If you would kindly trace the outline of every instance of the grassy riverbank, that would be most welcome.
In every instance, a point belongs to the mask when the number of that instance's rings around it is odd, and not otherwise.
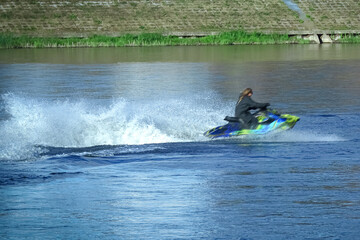
[[[244,44],[277,44],[300,43],[308,43],[308,41],[291,37],[287,35],[277,34],[250,33],[242,31],[232,31],[218,34],[194,38],[183,38],[176,36],[166,36],[156,33],[145,33],[137,35],[128,34],[118,37],[100,36],[96,35],[86,38],[60,38],[42,37],[16,36],[5,34],[0,34],[0,48],[49,48],[72,47],[112,47],[135,46],[157,46],[202,45],[221,45]]]

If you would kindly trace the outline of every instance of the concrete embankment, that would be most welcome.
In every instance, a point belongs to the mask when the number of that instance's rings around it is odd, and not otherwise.
[[[99,1],[69,0],[48,1],[24,0],[1,0],[0,5],[0,32],[21,35],[49,37],[85,37],[95,35],[119,36],[128,33],[134,34],[147,32],[186,37],[194,37],[234,30],[243,30],[251,32],[276,33],[295,35],[321,43],[334,41],[342,34],[360,34],[360,2],[356,0],[347,0],[343,1],[333,0],[218,0],[106,0]]]

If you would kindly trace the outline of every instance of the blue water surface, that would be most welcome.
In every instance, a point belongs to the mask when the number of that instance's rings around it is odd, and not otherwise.
[[[213,58],[200,59],[191,57],[186,59],[174,56],[171,60],[146,56],[134,49],[134,54],[138,54],[136,61],[128,60],[81,64],[68,61],[52,63],[43,61],[0,63],[0,239],[7,239],[358,239],[360,223],[360,141],[358,120],[360,116],[360,59],[346,54],[344,47],[339,46],[320,48],[297,46],[236,46],[230,47],[232,54],[251,50],[248,58],[240,60],[236,56],[223,57],[229,48],[200,47],[195,57],[206,51],[212,52]],[[224,124],[223,116],[232,115],[239,92],[246,87],[254,88],[253,100],[271,102],[271,107],[302,118],[290,131],[262,136],[211,140],[202,135],[207,129]],[[254,58],[253,51],[260,55],[270,49],[272,54],[263,60]],[[149,51],[173,51],[174,48],[153,48]],[[78,49],[76,54],[100,50]],[[112,49],[113,55],[120,55],[124,50]],[[188,48],[175,49],[187,55]],[[359,51],[359,47],[354,47],[350,52]]]

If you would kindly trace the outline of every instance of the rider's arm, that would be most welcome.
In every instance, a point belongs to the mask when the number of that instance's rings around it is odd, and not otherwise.
[[[250,98],[248,99],[249,101],[248,103],[251,109],[264,108],[265,108],[271,104],[267,103],[258,103],[254,101]]]

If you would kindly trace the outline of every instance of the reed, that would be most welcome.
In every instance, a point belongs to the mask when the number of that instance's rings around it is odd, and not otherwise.
[[[177,36],[167,36],[157,33],[127,34],[117,37],[104,36],[96,35],[85,38],[76,37],[66,38],[44,37],[16,36],[9,34],[0,34],[0,48],[36,48],[67,47],[112,47],[135,46],[162,46],[195,45],[222,45],[245,44],[276,44],[299,43],[304,43],[303,41],[287,35],[275,34],[251,33],[243,31],[233,31],[229,32],[225,32],[215,35],[209,35],[204,37],[192,38],[181,38]]]
[[[358,35],[354,35],[350,34],[352,35],[342,35],[342,36],[338,41],[341,43],[360,43],[360,36]]]

